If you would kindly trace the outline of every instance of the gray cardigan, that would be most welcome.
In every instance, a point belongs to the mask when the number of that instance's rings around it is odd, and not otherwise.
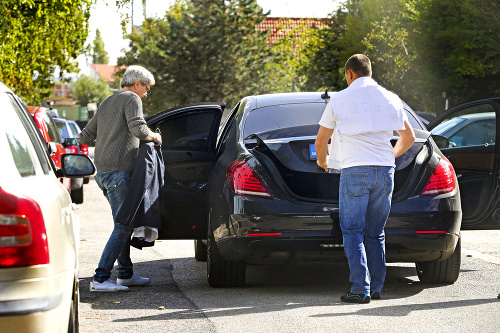
[[[110,96],[103,101],[99,107],[97,112],[80,134],[81,143],[91,146],[95,146],[95,152],[94,161],[97,169],[103,171],[111,171],[116,170],[121,171],[132,172],[139,147],[139,142],[148,136],[149,130],[144,119],[142,109],[142,101],[138,95],[129,91],[121,91]]]

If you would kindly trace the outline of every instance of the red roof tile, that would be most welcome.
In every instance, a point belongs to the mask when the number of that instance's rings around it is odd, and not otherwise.
[[[300,18],[274,17],[268,17],[256,27],[257,30],[262,31],[269,30],[270,32],[268,39],[268,44],[271,45],[275,43],[279,40],[288,36],[293,32],[293,37],[297,39],[298,43],[302,43],[307,36],[303,36],[304,32],[313,27],[319,28],[319,29],[327,27],[327,23],[330,19]]]
[[[125,66],[108,65],[104,64],[92,64],[90,66],[93,71],[101,77],[104,81],[109,82],[114,82],[115,78],[115,73],[117,73],[120,69],[125,68],[127,67]]]

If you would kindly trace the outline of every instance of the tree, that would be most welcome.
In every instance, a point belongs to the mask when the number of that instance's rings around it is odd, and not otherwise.
[[[88,34],[88,23],[90,6],[93,0],[53,0],[49,2],[30,0],[1,0],[0,5],[0,79],[11,88],[28,103],[38,104],[40,100],[49,96],[54,83],[53,76],[54,72],[57,68],[62,72],[77,72],[76,57],[83,52],[86,38]]]
[[[96,37],[93,42],[93,55],[92,53],[93,64],[108,64],[109,60],[108,53],[106,52],[103,39],[102,39],[100,31],[97,28],[96,33]]]
[[[259,32],[254,28],[266,18],[256,0],[188,0],[176,2],[164,19],[147,19],[140,29],[135,29],[130,36],[131,50],[118,63],[127,65],[138,64],[145,66],[155,75],[157,83],[153,90],[153,94],[144,101],[146,110],[160,111],[168,107],[189,103],[206,101],[225,102],[232,107],[242,96],[262,92],[260,84],[266,75],[266,64],[273,59],[266,41],[266,32]],[[155,91],[162,92],[155,95]]]
[[[498,35],[498,24],[492,24],[484,19],[481,12],[485,10],[493,11],[499,2],[481,1],[483,6],[481,10],[467,0],[423,0],[415,2],[415,16],[414,29],[419,32],[413,36],[418,52],[417,65],[420,71],[421,82],[425,84],[427,108],[435,112],[443,112],[445,103],[442,95],[444,91],[451,105],[470,100],[499,94],[500,72],[498,65],[498,54],[495,50],[495,44],[491,43],[495,28]]]
[[[95,103],[99,104],[112,93],[110,88],[105,81],[100,78],[96,79],[83,75],[82,74],[74,84],[72,93],[74,98],[78,100],[80,105],[85,106],[89,103]]]
[[[308,60],[300,70],[306,75],[306,83],[313,88],[320,85],[340,89],[346,86],[343,80],[343,67],[348,57],[355,53],[366,53],[372,61],[374,79],[384,86],[398,94],[416,110],[425,110],[439,113],[444,111],[445,101],[442,96],[445,91],[451,105],[468,100],[499,94],[500,72],[499,62],[500,45],[499,0],[353,0],[347,0],[337,12],[332,14],[332,24],[319,34],[319,38],[310,44]]]
[[[277,40],[273,40],[271,48],[272,53],[271,58],[266,67],[266,77],[261,83],[262,88],[266,93],[281,92],[300,91],[309,90],[306,81],[307,76],[303,72],[299,71],[308,60],[310,45],[319,40],[319,36],[321,29],[317,19],[310,19],[282,18],[275,22],[271,30],[281,37]],[[327,20],[321,23],[327,23]]]

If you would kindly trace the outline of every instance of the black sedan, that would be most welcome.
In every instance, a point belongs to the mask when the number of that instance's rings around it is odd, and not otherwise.
[[[162,226],[159,239],[194,239],[196,260],[206,260],[208,284],[214,287],[239,286],[244,285],[246,265],[281,264],[290,260],[311,261],[343,260],[344,254],[338,213],[339,175],[325,172],[316,165],[313,146],[319,127],[318,123],[329,97],[318,93],[290,93],[244,97],[220,125],[224,104],[208,103],[180,107],[160,113],[148,119],[148,126],[162,132],[162,150],[165,162],[165,185],[161,191],[161,208]],[[459,189],[453,167],[440,151],[431,135],[409,107],[405,107],[417,138],[412,147],[396,160],[395,187],[391,211],[386,227],[386,249],[388,262],[415,262],[419,280],[430,283],[454,283],[458,277],[460,268],[460,230],[462,214]]]
[[[466,102],[453,107],[438,117],[427,126],[431,132],[446,137],[450,142],[442,148],[442,152],[451,163],[456,171],[461,193],[461,200],[463,212],[462,229],[500,229],[500,178],[499,149],[495,144],[498,136],[500,107],[500,98],[490,98]]]

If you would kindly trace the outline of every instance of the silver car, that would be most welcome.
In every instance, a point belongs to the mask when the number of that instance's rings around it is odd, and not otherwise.
[[[5,85],[0,82],[0,154],[1,158],[0,189],[0,329],[1,333],[14,332],[78,332],[78,261],[79,225],[69,193],[57,178],[92,175],[96,169],[87,156],[72,154],[62,154],[62,169],[56,169],[49,157],[51,153],[56,151],[52,143],[44,143],[33,119],[20,101]]]

